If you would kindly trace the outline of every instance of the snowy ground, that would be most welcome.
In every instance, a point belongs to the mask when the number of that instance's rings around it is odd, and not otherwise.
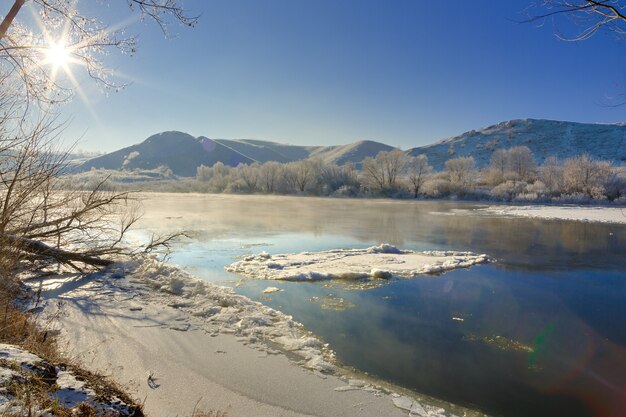
[[[261,279],[290,280],[351,279],[368,278],[413,277],[423,274],[432,274],[488,262],[487,255],[477,255],[470,252],[437,251],[419,252],[401,250],[391,245],[384,244],[364,249],[341,249],[328,251],[270,255],[266,253],[247,257],[226,267],[227,271],[241,274],[253,278]]]
[[[478,213],[482,214],[511,217],[521,217],[545,219],[554,219],[591,222],[626,224],[626,208],[612,207],[591,207],[569,206],[513,206],[495,205],[482,209],[476,209]]]
[[[38,385],[40,389],[45,385],[48,389],[47,395],[50,401],[59,405],[73,410],[81,404],[90,404],[96,412],[106,415],[113,412],[117,415],[132,415],[132,409],[120,399],[114,396],[105,401],[101,393],[96,393],[89,383],[82,378],[63,366],[50,364],[39,357],[18,347],[6,344],[0,344],[0,416],[23,416],[40,415],[44,416],[53,415],[51,409],[41,408],[41,403],[29,398],[33,402],[26,403],[24,398],[17,398],[12,392],[15,385]]]
[[[337,368],[331,350],[289,316],[234,293],[232,289],[217,286],[198,279],[178,268],[150,258],[139,258],[115,266],[100,274],[51,277],[29,281],[33,289],[41,288],[49,315],[61,311],[60,330],[68,344],[68,352],[84,363],[108,374],[115,380],[128,388],[136,398],[145,399],[145,411],[151,416],[189,415],[193,409],[227,411],[229,416],[251,415],[260,416],[432,416],[479,415],[461,408],[442,404],[425,397],[409,398],[362,376],[348,376],[347,371]]]

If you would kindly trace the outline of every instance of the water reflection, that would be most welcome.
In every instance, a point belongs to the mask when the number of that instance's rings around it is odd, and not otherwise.
[[[195,239],[177,247],[172,259],[206,279],[237,286],[237,291],[286,312],[329,341],[343,362],[421,392],[507,416],[616,416],[626,410],[626,304],[626,226],[543,220],[494,218],[452,211],[482,207],[476,204],[347,200],[299,198],[182,195],[153,197],[146,202],[145,229],[161,231],[184,229],[194,231]],[[238,256],[261,252],[279,253],[368,246],[385,242],[409,249],[440,249],[469,250],[494,256],[498,263],[445,273],[439,277],[357,283],[362,287],[353,287],[341,282],[309,283],[283,283],[243,280],[222,270]],[[279,286],[284,292],[263,294],[267,286]]]

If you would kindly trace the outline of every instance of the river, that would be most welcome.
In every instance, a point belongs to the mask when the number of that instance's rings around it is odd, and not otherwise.
[[[330,344],[341,363],[397,385],[444,400],[504,416],[619,416],[626,407],[626,224],[620,225],[488,216],[473,210],[485,205],[467,203],[288,197],[175,194],[146,194],[140,231],[162,233],[181,230],[191,231],[191,237],[174,245],[170,260],[207,281],[234,287],[237,292],[291,315]],[[243,256],[265,251],[271,254],[346,248],[364,248],[386,242],[408,250],[459,250],[488,254],[495,262],[439,275],[405,279],[357,281],[287,282],[252,280],[226,272],[223,267]],[[262,293],[270,285],[284,290],[270,294]]]

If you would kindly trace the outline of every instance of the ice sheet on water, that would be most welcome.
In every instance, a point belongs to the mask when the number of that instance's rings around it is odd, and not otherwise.
[[[340,249],[317,252],[308,252],[271,255],[265,252],[255,255],[248,256],[225,267],[227,271],[244,275],[251,278],[260,279],[303,281],[337,279],[355,279],[372,278],[387,279],[393,276],[404,277],[413,277],[423,274],[433,274],[459,268],[464,268],[489,261],[488,255],[454,251],[430,251],[418,252],[400,249],[390,244],[383,244],[363,249]]]

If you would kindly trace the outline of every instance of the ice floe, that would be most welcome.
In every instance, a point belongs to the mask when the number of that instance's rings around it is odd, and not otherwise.
[[[363,249],[340,249],[317,252],[308,252],[271,255],[265,252],[255,255],[248,256],[225,267],[227,271],[244,275],[251,278],[274,280],[290,280],[295,281],[306,280],[379,278],[386,279],[394,276],[409,278],[424,274],[433,274],[459,268],[464,268],[489,261],[488,255],[469,252],[447,251],[427,251],[419,252],[400,249],[388,243]]]

